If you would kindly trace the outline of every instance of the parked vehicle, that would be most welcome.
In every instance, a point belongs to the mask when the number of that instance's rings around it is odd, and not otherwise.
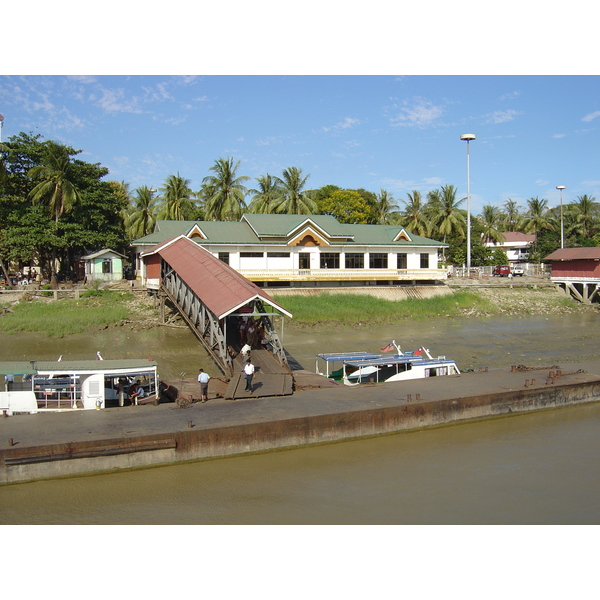
[[[508,266],[495,266],[492,272],[492,276],[506,277],[510,275],[511,273],[511,268]]]
[[[516,267],[512,267],[512,274],[515,276],[523,276],[524,274],[524,270],[523,268],[519,266],[514,266]]]

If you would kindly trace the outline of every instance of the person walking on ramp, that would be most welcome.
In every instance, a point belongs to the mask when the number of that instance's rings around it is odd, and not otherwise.
[[[249,357],[244,366],[242,371],[245,375],[246,383],[245,391],[250,391],[248,392],[253,393],[252,385],[252,381],[255,370],[255,368]]]
[[[207,399],[208,389],[208,385],[210,377],[208,374],[204,372],[202,368],[199,369],[198,381],[200,385],[201,395],[201,402],[204,403]]]

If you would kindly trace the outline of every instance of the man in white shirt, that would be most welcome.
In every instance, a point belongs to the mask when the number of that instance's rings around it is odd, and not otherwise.
[[[253,393],[252,385],[252,381],[255,370],[255,368],[250,359],[248,358],[244,366],[242,371],[245,375],[246,383],[245,391],[250,391],[248,392]]]
[[[199,369],[198,381],[200,385],[201,395],[201,402],[203,403],[207,400],[208,386],[209,381],[210,377],[207,373],[204,372],[202,368]]]

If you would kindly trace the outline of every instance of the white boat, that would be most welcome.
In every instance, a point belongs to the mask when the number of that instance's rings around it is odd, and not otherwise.
[[[403,352],[394,340],[387,348],[395,348],[396,354],[392,355],[374,354],[363,352],[328,354],[319,354],[317,358],[323,360],[327,364],[326,374],[319,372],[317,360],[317,373],[333,379],[340,380],[347,385],[358,385],[362,383],[370,383],[393,382],[439,376],[459,375],[460,372],[454,360],[447,359],[443,356],[433,357],[427,348],[421,348],[415,352],[409,351]],[[329,365],[336,362],[341,362],[341,368],[329,374]]]
[[[159,384],[156,361],[140,359],[120,360],[38,361],[22,361],[0,362],[0,375],[4,376],[3,391],[0,391],[0,412],[8,415],[45,412],[60,412],[85,409],[102,409],[108,406],[123,406],[129,385],[134,382],[139,383],[144,390],[144,401],[159,398]]]

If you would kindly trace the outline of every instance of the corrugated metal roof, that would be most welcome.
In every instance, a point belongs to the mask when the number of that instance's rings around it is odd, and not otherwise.
[[[216,317],[220,319],[232,313],[254,299],[261,299],[288,316],[293,316],[289,312],[279,305],[265,292],[222,261],[217,258],[193,241],[181,235],[175,240],[158,247],[156,251],[178,274],[182,279]]]
[[[503,232],[502,235],[506,243],[514,243],[519,242],[534,243],[536,240],[536,234],[526,234],[519,232]]]
[[[428,247],[448,247],[448,244],[419,236],[406,230],[412,241],[401,240],[393,241],[404,228],[397,225],[372,225],[340,223],[335,217],[328,215],[294,215],[244,214],[240,222],[210,221],[158,221],[153,233],[133,241],[131,245],[155,245],[167,240],[183,235],[187,236],[196,227],[207,237],[205,242],[197,237],[193,238],[200,243],[212,244],[257,245],[285,245],[288,238],[293,238],[303,224],[311,223],[329,239],[331,245],[342,245],[379,246],[383,245]]]
[[[577,248],[565,248],[557,250],[543,259],[546,261],[560,261],[583,260],[600,260],[600,247],[579,247]]]

